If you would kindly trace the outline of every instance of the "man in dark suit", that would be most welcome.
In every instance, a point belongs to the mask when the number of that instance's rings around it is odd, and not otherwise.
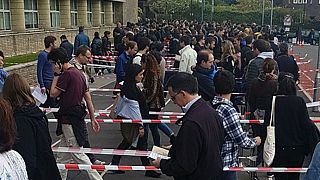
[[[170,150],[170,155],[171,159],[157,159],[153,162],[156,167],[160,167],[163,173],[169,176],[173,176],[175,180],[192,180],[196,179],[207,180],[215,180],[222,171],[221,149],[224,139],[224,132],[222,122],[218,118],[216,111],[205,101],[198,94],[198,84],[196,78],[190,74],[182,72],[179,72],[170,78],[167,84],[169,93],[173,102],[182,108],[186,115],[178,121],[183,123]]]

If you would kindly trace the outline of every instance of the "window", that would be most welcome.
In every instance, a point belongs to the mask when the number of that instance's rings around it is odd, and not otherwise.
[[[105,3],[107,3],[103,0],[101,0],[101,9],[100,13],[101,19],[101,25],[105,25]]]
[[[87,0],[87,18],[88,26],[92,26],[92,21],[93,17],[92,10],[92,0]]]
[[[76,27],[77,25],[77,18],[78,20],[77,13],[78,8],[77,4],[77,0],[72,0],[70,1],[71,13],[71,25],[72,27]]]
[[[50,13],[51,23],[51,27],[60,27],[60,15],[59,0],[50,0]]]
[[[25,22],[25,27],[28,28],[38,28],[38,11],[37,0],[24,0],[24,4]]]
[[[0,0],[0,30],[10,30],[11,28],[10,19],[9,0]]]
[[[298,2],[298,0],[293,0],[293,4],[297,4]]]
[[[303,4],[307,4],[307,1],[309,0],[303,0]]]

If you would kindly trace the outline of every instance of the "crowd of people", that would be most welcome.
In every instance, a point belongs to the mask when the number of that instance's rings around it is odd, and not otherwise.
[[[115,52],[112,52],[109,36],[111,32],[105,31],[103,39],[96,31],[92,44],[81,26],[73,46],[64,35],[60,36],[61,45],[57,48],[55,36],[47,36],[44,40],[45,49],[40,52],[38,57],[37,72],[38,83],[42,93],[49,97],[40,107],[59,107],[59,112],[53,115],[58,119],[56,134],[61,136],[60,147],[81,147],[90,148],[87,125],[84,120],[88,109],[92,130],[99,133],[100,127],[94,116],[94,106],[88,85],[95,81],[88,73],[88,65],[93,55],[117,55],[114,72],[116,76],[115,88],[120,89],[121,93],[115,93],[116,97],[112,114],[118,119],[158,119],[157,115],[148,113],[151,111],[160,112],[165,105],[166,95],[186,114],[176,122],[182,126],[176,135],[166,124],[122,123],[120,127],[122,140],[116,149],[127,149],[148,150],[148,140],[149,128],[155,145],[161,147],[159,129],[167,135],[171,144],[168,148],[170,159],[156,159],[152,161],[146,157],[141,157],[141,161],[144,166],[153,165],[160,168],[163,173],[177,180],[199,179],[204,180],[236,180],[238,174],[234,171],[223,171],[223,167],[240,167],[239,156],[240,148],[251,149],[257,148],[257,158],[256,165],[263,165],[263,145],[266,140],[271,114],[275,113],[275,156],[270,167],[302,167],[306,155],[316,152],[305,179],[316,176],[319,157],[319,147],[315,148],[320,139],[319,131],[310,119],[304,99],[298,96],[296,86],[299,82],[299,68],[293,56],[289,54],[288,43],[278,41],[273,34],[262,32],[255,25],[206,23],[180,21],[140,24],[129,23],[124,28],[119,21],[113,32]],[[56,159],[51,149],[51,139],[46,115],[40,110],[28,84],[24,78],[14,73],[9,75],[3,70],[4,54],[0,52],[0,79],[2,98],[0,98],[0,177],[5,176],[11,179],[67,179],[67,170],[59,170],[56,163],[66,164],[72,161],[79,164],[106,164],[92,154],[78,153],[58,153]],[[252,125],[253,134],[249,135],[240,124],[239,103],[244,103],[251,119],[265,120],[261,125]],[[274,173],[275,180],[299,180],[299,173]],[[87,170],[90,179],[102,179],[101,175],[95,170]],[[145,176],[157,178],[162,174],[155,171],[145,171]],[[115,154],[110,165],[119,165],[121,156]],[[238,97],[234,96],[234,92],[245,93],[244,102],[240,102]],[[95,68],[95,73],[100,74],[106,70],[111,72],[111,68]],[[276,95],[275,110],[272,112],[272,99]],[[166,62],[165,57],[174,58],[173,64]],[[121,174],[126,172],[118,170],[108,173]],[[101,60],[94,59],[93,63],[101,64]],[[106,65],[111,62],[102,62]]]

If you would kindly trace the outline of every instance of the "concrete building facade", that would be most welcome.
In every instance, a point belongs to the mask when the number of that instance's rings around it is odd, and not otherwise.
[[[78,26],[85,26],[85,33],[92,39],[94,32],[98,31],[102,35],[105,30],[112,31],[115,25],[115,23],[119,21],[125,24],[128,22],[138,22],[138,0],[0,0],[0,50],[4,51],[7,56],[26,54],[39,51],[44,48],[43,40],[45,36],[54,35],[59,43],[59,37],[63,34],[65,34],[72,44],[78,31]]]

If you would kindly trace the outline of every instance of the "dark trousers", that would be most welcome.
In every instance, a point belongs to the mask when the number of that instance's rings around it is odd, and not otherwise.
[[[126,124],[124,123],[120,125],[122,133],[123,138],[122,142],[118,145],[117,149],[127,150],[128,149],[134,149],[146,151],[147,149],[147,139],[145,134],[143,137],[139,137],[137,144],[137,147],[133,147],[131,146],[136,136],[137,138],[138,133],[139,129],[138,131],[139,125],[137,124]],[[112,165],[119,165],[121,157],[123,157],[120,155],[114,155],[112,159]],[[148,161],[147,157],[140,157],[143,166],[149,166],[150,164],[149,159]]]
[[[149,129],[150,127],[150,131],[151,131],[154,143],[154,145],[160,147],[160,136],[158,128],[159,124],[157,123],[149,123],[151,124],[147,124],[143,125],[145,126],[145,133],[146,139],[148,139]],[[160,112],[161,110],[161,108],[150,108],[150,111]],[[160,117],[157,115],[150,115],[150,119],[157,119]]]
[[[297,168],[302,167],[305,156],[305,155],[303,151],[303,147],[284,147],[282,148],[277,148],[276,150],[276,154],[273,162],[272,167],[280,167]],[[299,180],[300,174],[301,173],[274,173],[275,177],[276,180]]]
[[[235,171],[223,171],[218,179],[221,180],[237,180],[237,176]]]
[[[149,127],[152,134],[154,145],[160,147],[160,135],[158,129],[159,124],[157,123],[152,123],[148,124],[144,124],[145,132],[146,139],[147,137],[148,139],[149,129]]]
[[[147,149],[147,145],[146,138],[144,137],[140,137],[138,141],[137,147],[136,148],[131,146],[127,141],[123,139],[121,143],[118,145],[117,149],[127,150],[128,149],[134,149],[146,151]],[[114,155],[112,159],[112,165],[119,165],[120,161],[122,156],[120,155]],[[149,159],[148,161],[147,157],[140,157],[140,159],[142,163],[143,166],[149,166],[150,164]]]

